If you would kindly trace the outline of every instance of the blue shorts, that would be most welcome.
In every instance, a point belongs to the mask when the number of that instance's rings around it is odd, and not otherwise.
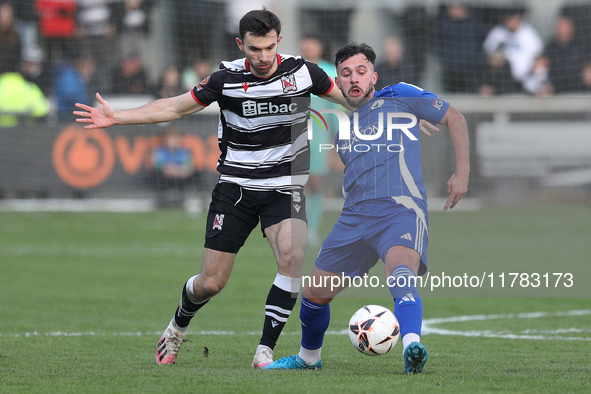
[[[393,246],[402,244],[417,251],[421,257],[421,263],[419,268],[418,275],[423,275],[427,270],[428,219],[426,207],[426,202],[408,197],[396,197],[362,201],[350,207],[344,208],[337,222],[323,244],[315,264],[317,268],[336,274],[344,274],[351,277],[362,276],[368,272],[377,262],[380,257],[384,262],[387,251]]]

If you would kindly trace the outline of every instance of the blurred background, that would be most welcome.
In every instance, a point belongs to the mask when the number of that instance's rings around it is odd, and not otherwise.
[[[76,101],[96,105],[94,93],[98,91],[117,109],[137,107],[153,100],[185,93],[218,68],[219,62],[242,57],[235,43],[240,17],[248,11],[265,6],[279,16],[283,24],[280,52],[332,63],[336,49],[351,41],[366,42],[377,51],[378,88],[402,81],[415,84],[446,99],[467,117],[471,139],[472,183],[463,208],[477,208],[484,204],[528,204],[534,202],[591,202],[591,1],[579,0],[471,0],[455,1],[433,0],[335,0],[229,1],[167,0],[0,0],[0,210],[149,210],[172,207],[199,210],[216,180],[218,110],[214,104],[202,112],[170,124],[120,127],[88,131],[75,124],[72,112]],[[437,203],[446,196],[446,183],[454,168],[453,150],[444,127],[441,133],[422,140],[423,173],[430,198]],[[323,188],[329,206],[339,210],[341,170],[337,157],[328,159]]]

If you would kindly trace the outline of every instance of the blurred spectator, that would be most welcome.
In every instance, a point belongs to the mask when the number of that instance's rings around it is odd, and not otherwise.
[[[175,127],[169,126],[163,137],[163,144],[154,150],[152,154],[152,160],[154,171],[154,184],[158,193],[158,201],[160,207],[165,207],[173,205],[182,205],[184,191],[190,184],[193,176],[195,172],[193,164],[191,151],[182,145],[182,136]]]
[[[553,94],[554,90],[549,77],[550,64],[548,59],[545,55],[540,55],[535,60],[531,72],[524,78],[523,83],[524,90],[528,93],[538,96],[542,96],[545,97]]]
[[[502,23],[497,25],[490,31],[485,39],[483,46],[488,57],[500,52],[508,62],[514,80],[521,82],[532,69],[535,59],[542,54],[544,47],[542,39],[536,30],[528,23],[523,18],[523,12],[519,10],[511,10],[504,18]]]
[[[33,83],[26,80],[21,74],[16,71],[16,65],[11,62],[2,61],[0,64],[0,127],[13,127],[19,124],[19,119],[25,120],[26,124],[47,115],[49,108],[49,102],[39,87]],[[20,46],[18,50],[20,53]]]
[[[167,98],[176,96],[186,92],[186,90],[182,88],[180,74],[178,68],[175,66],[169,66],[164,72],[158,85],[156,91],[156,96],[159,98]]]
[[[412,63],[415,73],[413,80],[419,82],[423,76],[427,59],[428,27],[430,23],[427,11],[426,6],[422,5],[413,5],[413,2],[409,2],[400,16],[400,20],[401,30],[400,35],[403,39],[403,46],[408,49],[406,59]]]
[[[76,33],[76,12],[78,5],[77,0],[35,0],[35,8],[39,16],[39,29],[44,42],[44,47],[51,63],[55,64],[68,56]]]
[[[35,120],[46,116],[49,110],[49,102],[39,87],[23,78],[22,74],[15,72],[5,72],[0,75],[0,127],[13,127],[19,124],[19,119],[24,119],[26,124]]]
[[[38,16],[35,11],[34,0],[18,0],[13,3],[16,21],[16,26],[21,39],[21,49],[23,53],[30,47],[37,46],[39,42],[38,33],[39,29],[38,22]]]
[[[79,51],[72,55],[72,59],[64,61],[56,66],[54,85],[54,95],[57,106],[57,113],[60,121],[73,121],[72,110],[76,102],[83,103],[91,102],[92,93],[97,90],[91,88],[95,71],[95,64],[89,52],[83,51]]]
[[[410,60],[405,57],[403,44],[397,36],[390,36],[385,39],[383,46],[384,53],[383,60],[375,66],[375,70],[378,74],[377,90],[381,89],[386,86],[402,82],[413,84],[418,84],[418,81],[415,79],[417,74],[414,66]]]
[[[119,61],[115,38],[116,29],[113,20],[112,10],[113,4],[108,0],[78,0],[78,12],[77,16],[78,26],[78,32],[86,49],[90,51],[91,56],[96,62],[96,76],[98,83],[98,91],[110,92],[110,84],[109,72]]]
[[[584,61],[582,69],[579,73],[580,82],[579,87],[577,91],[585,93],[591,93],[591,59]]]
[[[305,35],[311,34],[322,37],[325,46],[325,50],[328,58],[334,58],[334,54],[344,45],[350,41],[351,21],[356,5],[349,2],[343,2],[337,7],[327,7],[319,1],[317,3],[309,2],[303,3],[300,9],[300,25],[301,32]]]
[[[522,92],[523,90],[521,82],[515,80],[512,75],[510,67],[507,60],[501,50],[491,53],[487,58],[487,62],[484,70],[482,74],[482,83],[479,87],[479,95],[488,97],[498,95]]]
[[[146,73],[141,56],[138,54],[130,54],[121,60],[119,66],[115,68],[111,74],[112,86],[111,92],[115,94],[148,94],[150,90]]]
[[[580,71],[583,65],[583,48],[577,42],[575,38],[575,26],[573,20],[569,16],[563,15],[558,18],[555,27],[555,36],[550,42],[547,48],[547,54],[550,65],[549,77],[556,94],[572,91],[580,90],[582,82],[580,75]]]
[[[191,67],[187,67],[183,72],[182,77],[182,85],[184,90],[188,91],[197,85],[204,79],[212,73],[213,69],[213,63],[209,60],[198,60],[193,63]]]
[[[484,65],[485,58],[482,46],[486,33],[482,20],[472,15],[470,11],[466,6],[459,4],[452,4],[445,7],[445,12],[438,21],[434,36],[435,49],[441,60],[443,68],[443,85],[445,91],[453,93],[465,93],[476,92]]]
[[[224,28],[224,10],[225,4],[219,1],[199,0],[201,1],[189,0],[173,0],[174,12],[175,17],[173,25],[174,29],[174,37],[179,57],[179,62],[181,69],[189,66],[192,59],[212,59],[221,60],[224,55],[224,45],[218,43],[223,42]]]
[[[49,95],[52,87],[51,82],[51,78],[47,70],[47,66],[44,62],[44,53],[39,45],[32,45],[25,48],[24,52],[22,53],[20,71],[24,78],[30,82],[34,83],[42,90],[45,95]]]
[[[310,141],[310,162],[309,177],[306,194],[306,209],[308,220],[308,237],[309,245],[316,246],[320,244],[319,230],[322,223],[325,188],[324,183],[325,177],[328,173],[328,155],[320,150],[320,145],[331,143],[338,128],[336,117],[326,116],[327,129],[312,125],[312,133],[313,137]],[[324,45],[319,37],[312,35],[307,35],[300,42],[300,50],[303,57],[307,60],[316,64],[326,72],[328,76],[334,79],[337,73],[334,63],[328,61],[323,58],[324,52]],[[338,105],[327,100],[321,99],[315,96],[310,105],[314,110],[319,111],[326,109],[342,109]]]
[[[300,50],[303,58],[318,65],[333,79],[336,75],[336,68],[333,62],[328,61],[324,58],[325,52],[325,47],[320,37],[313,35],[305,35],[300,42]]]
[[[154,4],[154,0],[125,0],[121,3],[117,4],[114,10],[114,19],[117,25],[117,29],[120,33],[119,44],[120,42],[120,55],[122,57],[131,52],[138,51],[143,54],[145,49],[145,42],[150,30],[150,18],[151,10]]]
[[[13,6],[10,2],[4,1],[0,3],[0,67],[5,71],[17,72],[20,60],[21,52],[21,46],[20,37],[15,25],[14,12]]]

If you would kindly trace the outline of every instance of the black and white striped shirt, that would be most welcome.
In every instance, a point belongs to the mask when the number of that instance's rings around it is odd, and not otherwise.
[[[307,136],[307,109],[310,105],[310,94],[323,95],[329,93],[333,87],[333,82],[322,69],[298,56],[282,55],[277,54],[278,70],[266,79],[253,76],[246,58],[222,63],[219,70],[208,77],[192,90],[193,98],[200,104],[206,106],[217,100],[220,110],[220,116],[218,128],[218,142],[221,152],[217,167],[221,175],[220,182],[231,182],[253,190],[281,190],[304,185],[307,181],[309,169],[309,146]]]

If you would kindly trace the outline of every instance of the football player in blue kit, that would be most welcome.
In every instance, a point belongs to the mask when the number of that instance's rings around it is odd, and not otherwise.
[[[433,124],[442,124],[448,127],[455,154],[456,168],[447,185],[448,198],[443,210],[454,207],[467,191],[469,180],[469,144],[467,124],[463,116],[446,102],[433,94],[413,85],[402,83],[388,86],[378,92],[374,89],[378,76],[374,71],[375,53],[368,45],[351,43],[340,49],[336,55],[337,77],[335,81],[351,108],[355,108],[350,118],[352,124],[349,139],[337,134],[335,146],[345,166],[343,188],[346,197],[343,209],[338,221],[324,242],[317,258],[311,279],[302,292],[300,316],[302,329],[300,354],[279,359],[263,369],[318,369],[322,367],[321,350],[324,334],[330,322],[329,302],[347,286],[347,281],[333,281],[334,277],[362,277],[381,258],[385,264],[385,274],[394,302],[394,312],[400,324],[406,374],[421,373],[427,358],[427,351],[420,341],[423,309],[415,278],[427,271],[428,220],[426,191],[422,179],[418,119],[424,119]]]

